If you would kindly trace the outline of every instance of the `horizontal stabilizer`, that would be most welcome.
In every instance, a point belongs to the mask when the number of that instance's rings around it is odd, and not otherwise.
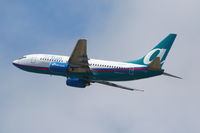
[[[182,79],[182,78],[168,73],[165,73],[164,71],[163,75],[168,76],[175,78]]]
[[[156,57],[148,66],[148,70],[156,71],[160,71],[161,70],[161,66],[160,57]]]

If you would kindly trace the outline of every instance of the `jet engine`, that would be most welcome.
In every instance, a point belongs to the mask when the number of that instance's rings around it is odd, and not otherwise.
[[[69,86],[81,88],[85,88],[85,87],[90,85],[90,82],[80,79],[76,78],[68,78],[66,82],[67,85]]]

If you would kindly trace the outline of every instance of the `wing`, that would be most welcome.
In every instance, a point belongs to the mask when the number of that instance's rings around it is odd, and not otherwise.
[[[135,89],[131,88],[119,85],[109,82],[105,81],[95,81],[96,83],[100,83],[101,84],[110,86],[119,88],[133,91],[143,91],[145,90]]]
[[[79,39],[77,43],[68,61],[69,66],[68,69],[69,72],[74,72],[85,73],[89,73],[91,72],[89,68],[88,60],[87,51],[87,40],[83,39]]]

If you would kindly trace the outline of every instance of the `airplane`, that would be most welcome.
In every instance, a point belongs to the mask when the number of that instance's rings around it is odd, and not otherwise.
[[[83,39],[78,40],[78,41],[71,55],[72,56],[65,56],[46,54],[34,54],[26,55],[18,59],[13,61],[13,65],[25,71],[43,74],[62,76],[66,77],[66,85],[73,87],[84,88],[92,84],[93,83],[97,83],[110,86],[117,87],[123,89],[135,91],[145,91],[120,85],[109,81],[125,81],[136,80],[153,77],[161,75],[164,75],[172,77],[181,79],[182,78],[165,72],[162,68],[163,64],[177,35],[175,34],[170,34],[159,43],[143,57],[137,60],[122,62],[111,61],[92,59],[88,58],[87,53],[87,40]]]

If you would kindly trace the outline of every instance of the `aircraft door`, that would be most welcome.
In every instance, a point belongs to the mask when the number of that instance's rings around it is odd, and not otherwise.
[[[36,63],[36,57],[32,57],[31,59],[31,63],[34,64]]]
[[[132,68],[130,69],[129,70],[129,75],[134,75],[134,69]]]

